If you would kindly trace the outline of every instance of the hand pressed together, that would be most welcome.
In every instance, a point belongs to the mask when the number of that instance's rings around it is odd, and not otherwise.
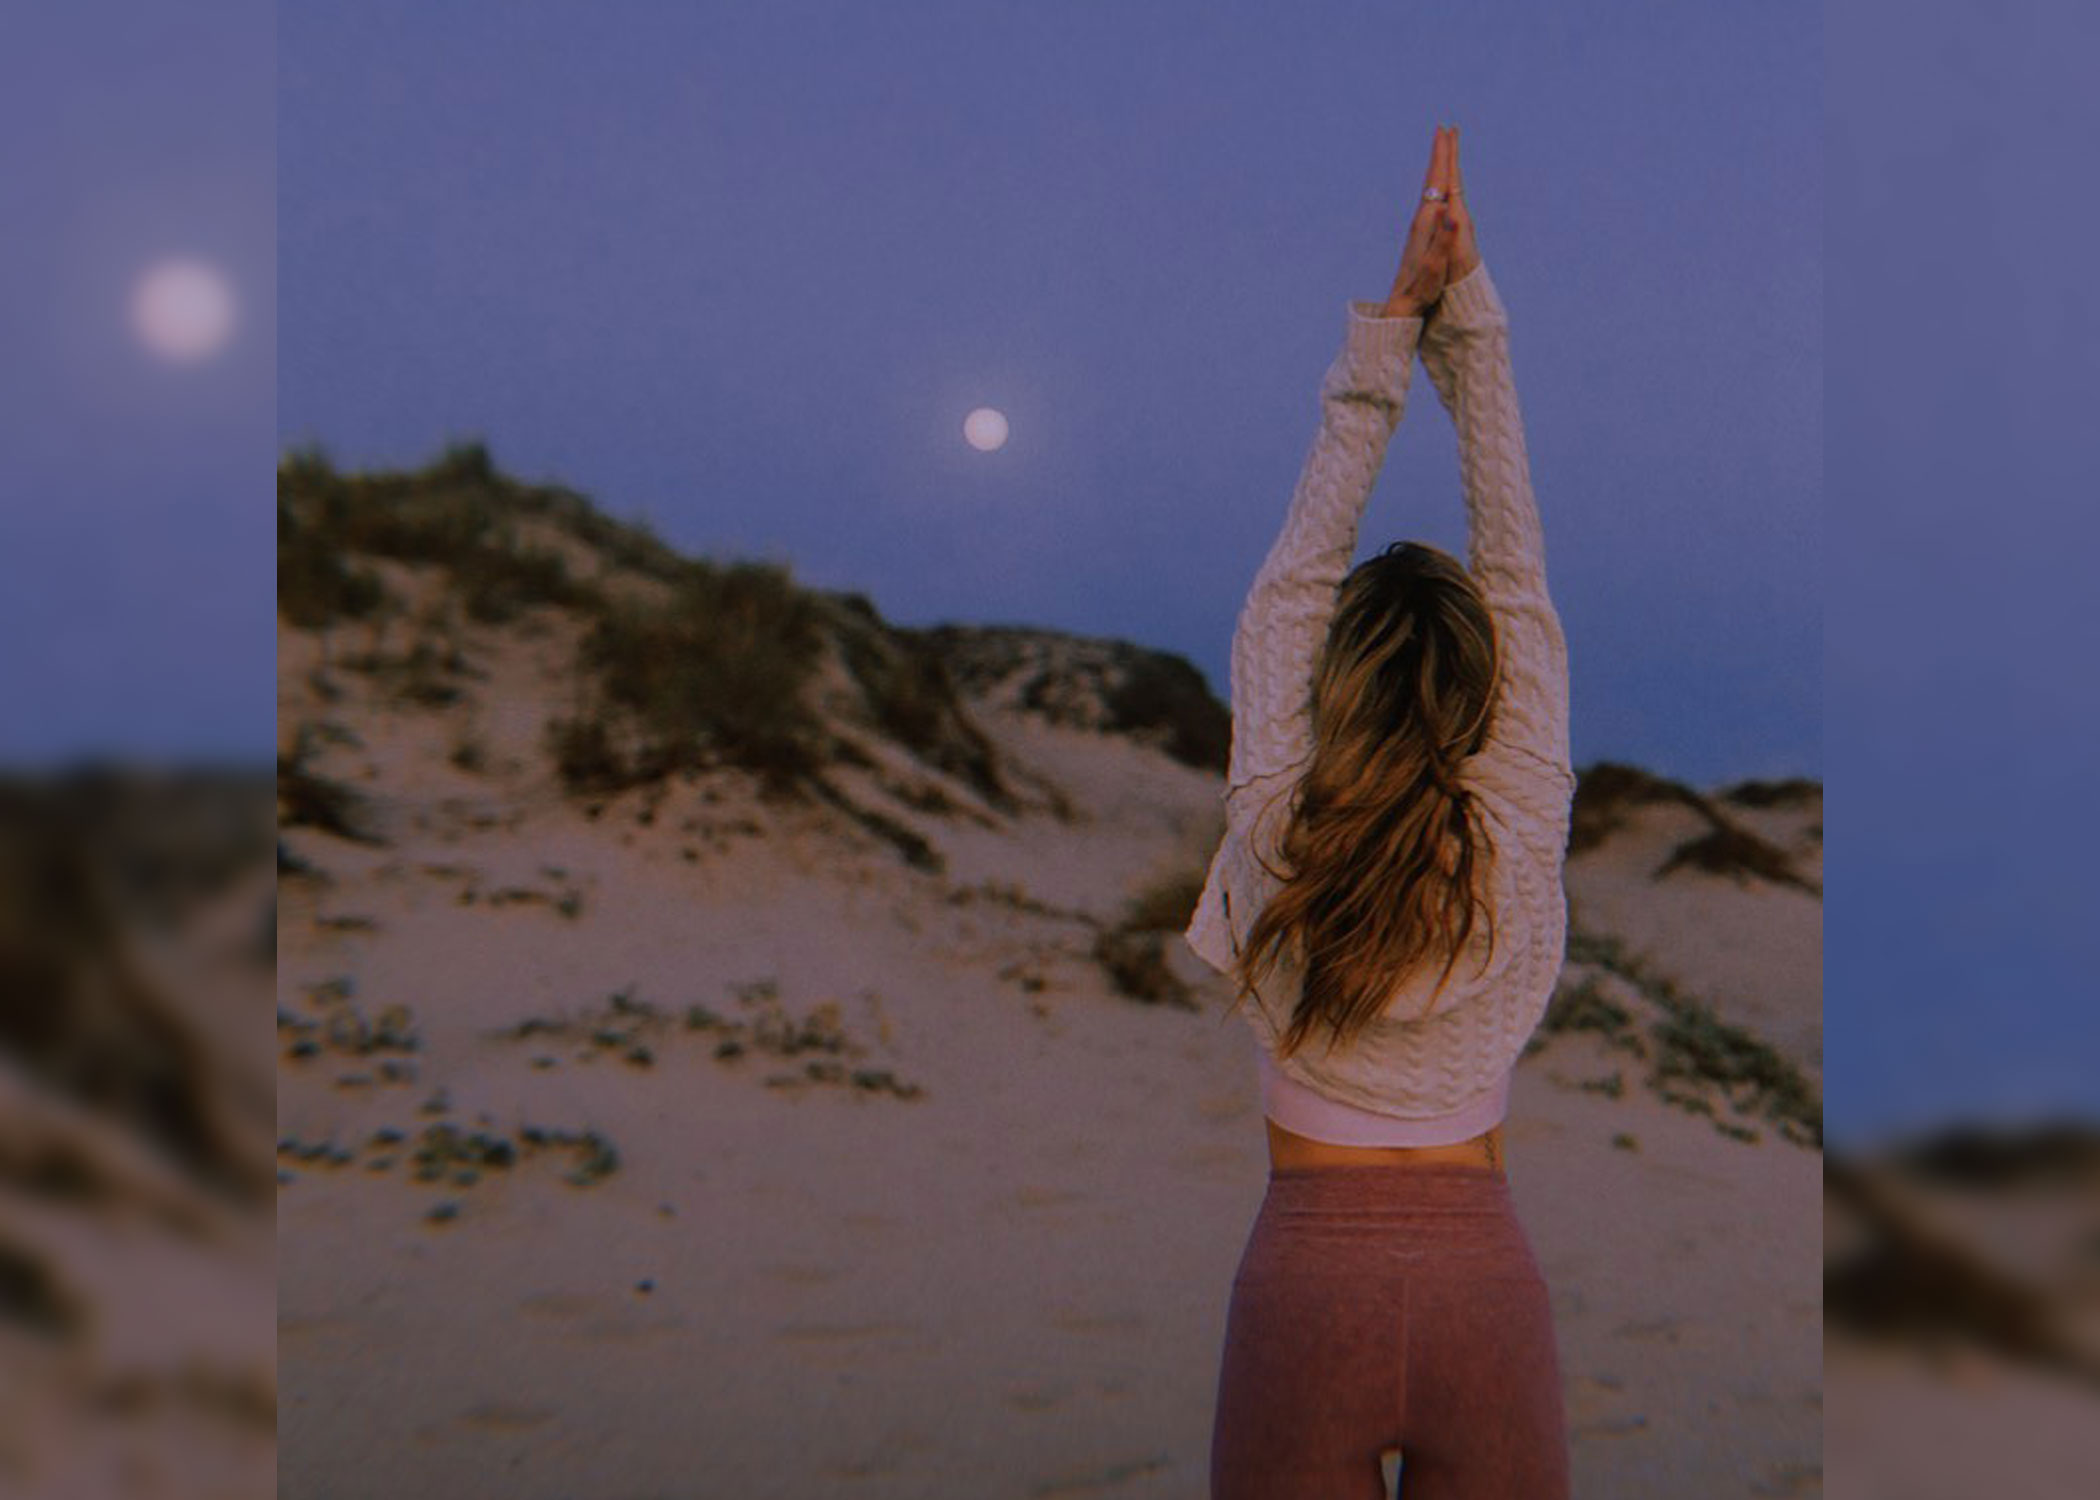
[[[1439,189],[1445,196],[1442,202],[1421,199],[1411,222],[1400,266],[1383,310],[1391,317],[1420,317],[1436,303],[1446,285],[1463,277],[1481,263],[1471,213],[1466,203],[1458,157],[1458,128],[1440,126],[1434,135],[1430,162],[1424,180],[1424,191]]]

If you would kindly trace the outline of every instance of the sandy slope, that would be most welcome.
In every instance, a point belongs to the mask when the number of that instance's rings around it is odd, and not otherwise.
[[[1728,877],[1682,868],[1655,879],[1677,846],[1708,831],[1709,824],[1683,805],[1665,803],[1637,808],[1604,847],[1571,857],[1568,875],[1571,927],[1616,935],[1660,973],[1765,1038],[1819,1077],[1822,1069],[1822,903],[1818,896],[1797,887],[1756,880],[1733,882]],[[1821,884],[1821,844],[1802,832],[1821,818],[1820,798],[1811,809],[1728,809],[1728,816],[1787,851],[1800,873]]]
[[[1097,926],[1152,877],[1201,862],[1216,831],[1217,779],[1127,741],[987,714],[1000,749],[1064,788],[1080,817],[985,825],[955,814],[912,819],[949,862],[934,876],[829,813],[762,806],[730,775],[651,799],[632,792],[590,820],[528,777],[476,781],[443,764],[443,738],[407,716],[326,764],[355,785],[366,767],[395,843],[368,849],[300,829],[286,839],[330,878],[285,885],[279,977],[281,1471],[285,1495],[1199,1496],[1227,1287],[1265,1183],[1248,1034],[1194,958],[1169,946],[1200,1007],[1145,1006],[1115,994],[1088,952]],[[1601,1497],[1820,1494],[1820,1154],[1767,1132],[1749,1144],[1629,1083],[1618,1100],[1578,1086],[1624,1063],[1594,1036],[1566,1033],[1521,1066],[1509,1129],[1513,1187],[1555,1292],[1580,1494]],[[1641,889],[1652,850],[1632,838],[1571,868],[1579,918],[1617,921],[1688,987],[1711,982],[1734,1016],[1807,1053],[1819,997],[1820,915],[1703,874]],[[415,1140],[440,1121],[508,1143],[514,1158],[467,1185],[413,1181]],[[409,1007],[418,1051],[342,1051],[391,1004]],[[615,1145],[617,1171],[571,1183],[588,1151],[556,1137],[587,1130]],[[500,1035],[531,1019],[569,1028]]]
[[[0,1495],[35,1500],[243,1497],[271,1494],[275,1476],[275,1228],[268,1213],[271,1089],[276,1064],[258,1023],[271,978],[257,943],[274,876],[267,863],[267,780],[257,774],[247,795],[263,856],[181,921],[155,930],[77,889],[48,902],[49,933],[0,933],[0,988],[27,980],[7,998],[23,1010],[43,1005],[41,1051],[0,1044]],[[184,1097],[201,1102],[217,1164],[252,1185],[244,1195],[214,1190],[184,1151],[166,1127]],[[70,841],[91,850],[80,869],[103,877],[122,860],[78,830]],[[23,852],[19,828],[0,828],[0,861]],[[10,915],[20,919],[25,904],[10,893]]]
[[[2090,1123],[2060,1122],[2051,1147],[2048,1136],[1954,1124],[1933,1136],[1834,1159],[1825,1214],[1833,1318],[1826,1347],[1830,1416],[1827,1434],[1831,1493],[1848,1497],[1896,1494],[1936,1500],[1980,1494],[2016,1494],[2050,1500],[2100,1493],[2100,1423],[2093,1418],[2100,1389],[2100,1195],[2093,1190],[2100,1138]],[[1880,1337],[1869,1338],[1854,1300],[1879,1299]],[[1952,1156],[1973,1163],[1965,1172],[1931,1165]],[[1986,1155],[1976,1148],[1980,1137],[2002,1140]]]
[[[1965,1350],[1931,1361],[1915,1351],[1874,1345],[1833,1335],[1825,1357],[1830,1398],[1826,1440],[1830,1495],[1852,1500],[1899,1494],[1910,1500],[1963,1500],[1976,1495],[2017,1494],[2024,1500],[2083,1500],[2100,1491],[2100,1445],[2092,1390],[1981,1351]]]

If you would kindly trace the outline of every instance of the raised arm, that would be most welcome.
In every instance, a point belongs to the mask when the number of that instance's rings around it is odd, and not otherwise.
[[[1239,616],[1231,650],[1232,740],[1227,773],[1227,821],[1244,823],[1271,807],[1311,758],[1313,674],[1355,550],[1361,515],[1384,461],[1387,446],[1403,415],[1425,312],[1440,295],[1450,272],[1459,227],[1444,188],[1455,168],[1456,132],[1440,128],[1434,138],[1421,198],[1413,208],[1398,270],[1385,301],[1349,301],[1343,346],[1320,383],[1320,422],[1289,503],[1283,526],[1253,582]]]
[[[1312,750],[1310,700],[1315,665],[1356,547],[1362,512],[1380,471],[1391,435],[1402,419],[1423,318],[1386,316],[1387,303],[1350,301],[1344,345],[1320,383],[1320,421],[1279,534],[1254,580],[1240,612],[1231,650],[1232,738],[1228,769],[1227,800],[1251,786],[1266,798],[1262,782],[1301,771]]]
[[[1469,568],[1494,617],[1503,667],[1490,743],[1481,758],[1516,755],[1574,786],[1570,763],[1568,660],[1564,633],[1548,591],[1541,520],[1531,485],[1523,426],[1511,369],[1507,312],[1484,263],[1478,263],[1446,287],[1419,340],[1423,363],[1457,430],[1462,481],[1469,522]]]

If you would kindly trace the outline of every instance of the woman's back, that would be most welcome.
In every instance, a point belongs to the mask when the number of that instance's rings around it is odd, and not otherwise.
[[[1488,1500],[1563,1500],[1569,1490],[1567,1439],[1549,1290],[1519,1219],[1497,1151],[1511,1068],[1543,1011],[1560,968],[1567,912],[1560,878],[1574,780],[1567,764],[1565,647],[1544,585],[1544,559],[1507,362],[1506,323],[1482,264],[1442,285],[1454,249],[1471,252],[1470,219],[1458,204],[1456,131],[1440,131],[1394,294],[1385,305],[1351,303],[1346,345],[1323,382],[1321,424],[1280,536],[1255,581],[1235,634],[1226,830],[1186,937],[1202,957],[1247,982],[1273,1153],[1269,1183],[1233,1282],[1220,1368],[1210,1470],[1212,1500],[1369,1494],[1404,1466],[1406,1493]],[[1359,519],[1405,405],[1417,345],[1458,425],[1471,531],[1471,574],[1439,555],[1403,554],[1389,572],[1349,575]],[[1452,908],[1423,894],[1477,898],[1501,928],[1485,946],[1456,936],[1449,983],[1436,987],[1438,964],[1388,964],[1393,953],[1416,953]],[[1330,1050],[1291,1028],[1313,1016],[1336,1022]],[[1488,1162],[1380,1154],[1459,1151],[1480,1143]],[[1311,953],[1311,977],[1275,956]],[[1298,1109],[1328,1141],[1289,1128]],[[1420,314],[1440,292],[1432,336]],[[1351,1147],[1359,1134],[1392,1144]]]
[[[1292,964],[1278,964],[1243,1008],[1272,1076],[1289,1081],[1271,1097],[1318,1099],[1362,1115],[1382,1146],[1437,1146],[1470,1139],[1500,1120],[1511,1069],[1549,1002],[1565,951],[1566,907],[1562,874],[1574,780],[1568,757],[1567,646],[1545,585],[1543,542],[1508,356],[1507,316],[1484,263],[1446,290],[1432,320],[1383,318],[1377,304],[1350,302],[1345,345],[1321,383],[1322,420],[1281,533],[1251,588],[1233,641],[1233,750],[1229,760],[1225,830],[1185,938],[1215,969],[1233,974],[1254,922],[1281,885],[1283,845],[1299,780],[1315,752],[1308,689],[1385,447],[1405,410],[1416,350],[1456,424],[1469,524],[1469,569],[1493,618],[1500,667],[1489,737],[1455,772],[1477,806],[1485,856],[1477,887],[1496,933],[1492,960],[1478,931],[1439,988],[1440,963],[1395,978],[1383,1011],[1344,1048],[1314,1045],[1278,1056],[1304,977]]]

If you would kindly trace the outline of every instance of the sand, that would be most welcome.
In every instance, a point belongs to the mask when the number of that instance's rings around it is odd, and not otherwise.
[[[1200,866],[1216,836],[1219,779],[1142,745],[984,709],[980,717],[1004,757],[1065,791],[1077,818],[902,814],[947,860],[929,873],[829,810],[773,807],[735,773],[611,799],[591,819],[532,767],[525,736],[482,778],[445,764],[443,733],[410,714],[368,720],[320,765],[370,794],[392,843],[368,848],[301,828],[285,840],[328,879],[286,882],[281,908],[279,1290],[281,1481],[285,1496],[1191,1497],[1202,1494],[1225,1298],[1267,1170],[1247,1032],[1215,976],[1170,939],[1167,962],[1194,987],[1192,1007],[1141,1004],[1116,992],[1089,953],[1096,931],[1149,881]],[[1820,1153],[1765,1128],[1749,1142],[1662,1100],[1598,1036],[1565,1032],[1520,1066],[1507,1130],[1512,1188],[1554,1293],[1579,1495],[1599,1498],[1821,1493]],[[1612,924],[1654,964],[1819,1072],[1820,903],[1691,871],[1644,884],[1660,832],[1638,824],[1569,870],[1577,923]],[[470,1182],[414,1180],[421,1132],[443,1122],[511,1155]],[[360,1052],[355,1026],[399,1005],[416,1049]],[[537,678],[523,666],[485,691],[525,725]],[[589,1131],[618,1153],[610,1172],[590,1170]],[[1580,1087],[1618,1069],[1621,1097]],[[356,704],[290,708],[352,718]]]

